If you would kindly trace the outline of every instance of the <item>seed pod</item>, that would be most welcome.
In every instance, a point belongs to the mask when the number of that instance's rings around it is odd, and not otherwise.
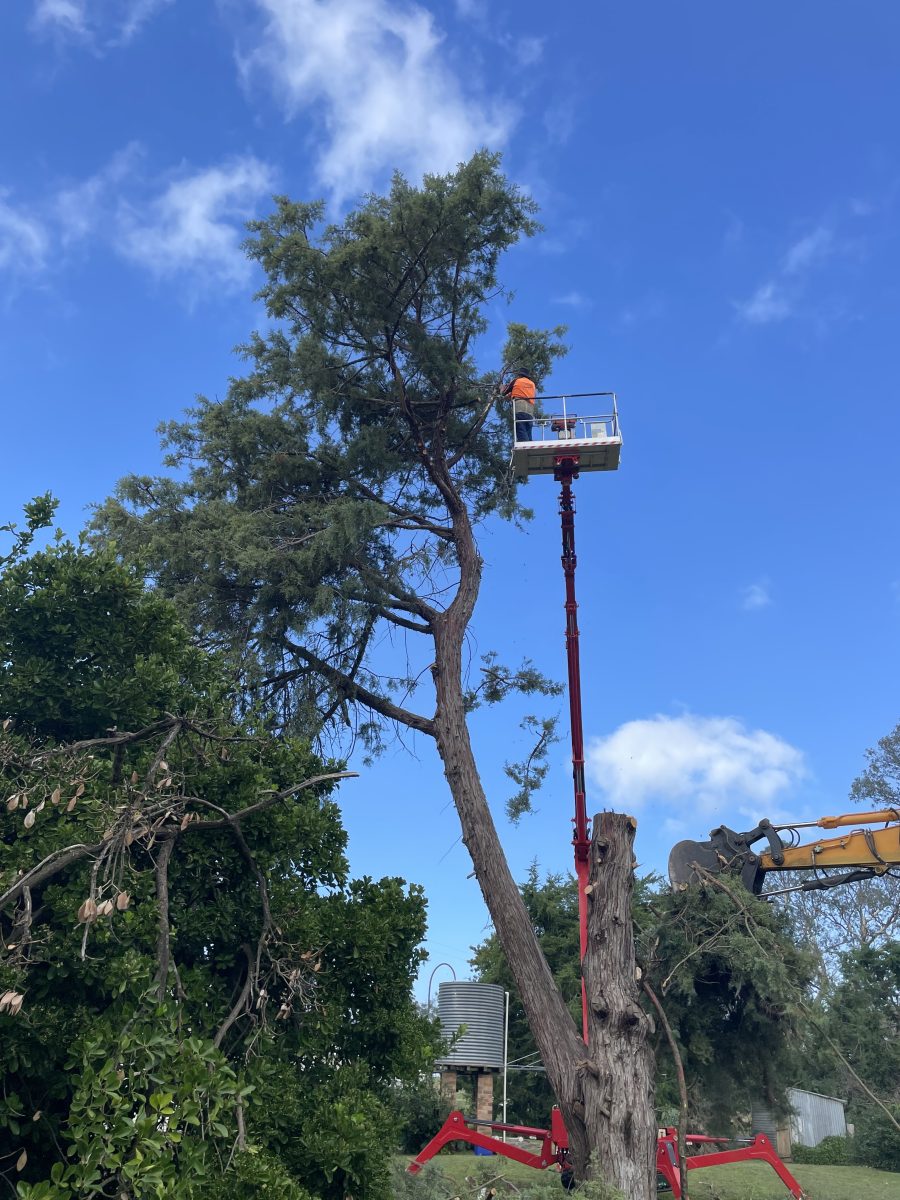
[[[76,805],[77,801],[77,797],[73,796],[69,801],[66,807],[66,812],[69,813],[73,811]]]
[[[28,829],[32,828],[35,822],[36,816],[35,809],[27,813],[24,819],[24,827]]]
[[[61,797],[61,789],[58,785],[54,790],[51,795],[51,803],[55,806],[59,804]]]
[[[83,902],[78,911],[78,919],[79,923],[91,923],[96,919],[98,911],[96,903],[90,897]]]
[[[97,907],[97,917],[105,917],[111,915],[114,910],[114,900],[108,899],[101,902]]]
[[[19,806],[20,798],[18,794],[13,794],[7,799],[6,804],[7,810],[10,812],[14,812]]]
[[[118,893],[115,900],[115,906],[118,911],[123,911],[128,908],[130,901],[130,897],[129,893],[123,891]]]

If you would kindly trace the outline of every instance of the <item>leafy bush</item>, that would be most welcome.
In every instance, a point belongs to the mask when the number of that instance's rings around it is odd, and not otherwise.
[[[885,1171],[900,1172],[900,1136],[880,1110],[869,1107],[855,1111],[854,1115],[855,1135],[851,1143],[852,1162]],[[896,1118],[900,1118],[900,1105],[894,1105],[892,1110]]]
[[[236,1155],[231,1167],[224,1176],[211,1180],[209,1186],[200,1193],[196,1200],[310,1200],[310,1194],[288,1175],[278,1159],[262,1151],[257,1152],[249,1151]]]
[[[817,1146],[813,1147],[798,1144],[792,1146],[792,1157],[795,1162],[822,1165],[830,1165],[835,1166],[848,1165],[853,1161],[849,1139],[841,1136],[830,1136],[823,1139]]]
[[[401,1086],[395,1089],[392,1108],[397,1127],[396,1132],[398,1148],[404,1153],[415,1154],[431,1139],[443,1123],[450,1111],[450,1104],[442,1096],[429,1077],[407,1086]]]

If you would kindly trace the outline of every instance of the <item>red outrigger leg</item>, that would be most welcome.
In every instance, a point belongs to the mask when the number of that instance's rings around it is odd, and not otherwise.
[[[768,1163],[776,1172],[795,1200],[805,1200],[805,1194],[800,1185],[777,1154],[770,1140],[763,1134],[757,1134],[749,1144],[733,1150],[720,1151],[686,1158],[686,1170],[691,1170],[748,1161],[758,1161]],[[677,1129],[670,1127],[661,1132],[657,1145],[657,1171],[665,1179],[672,1191],[674,1200],[680,1200],[682,1192],[678,1163],[677,1142]],[[689,1134],[686,1140],[690,1144],[718,1142],[728,1139],[715,1139]]]
[[[537,1169],[566,1165],[568,1158],[568,1138],[559,1109],[553,1108],[551,1116],[551,1130],[496,1122],[475,1122],[458,1110],[451,1112],[438,1132],[409,1165],[408,1172],[414,1175],[449,1143],[462,1141],[489,1150],[495,1154]],[[778,1156],[770,1140],[763,1134],[758,1134],[749,1144],[732,1150],[724,1150],[687,1158],[686,1169],[692,1170],[747,1161],[766,1162],[773,1168],[795,1200],[807,1200],[801,1186]],[[656,1170],[672,1190],[673,1200],[681,1200],[682,1192],[677,1150],[677,1131],[673,1126],[660,1131],[657,1143]],[[540,1141],[540,1149],[534,1152],[482,1132],[483,1127]],[[688,1135],[686,1140],[689,1146],[727,1143],[728,1139],[710,1137],[703,1135]]]

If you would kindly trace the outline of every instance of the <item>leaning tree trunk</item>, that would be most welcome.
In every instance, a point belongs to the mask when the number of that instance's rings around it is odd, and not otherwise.
[[[429,732],[434,736],[482,894],[521,997],[527,1019],[569,1134],[572,1163],[577,1179],[586,1179],[592,1170],[620,1188],[628,1200],[655,1200],[653,1059],[646,1038],[653,1024],[638,1004],[631,912],[634,818],[603,813],[592,844],[590,885],[593,902],[589,922],[589,946],[585,966],[589,1005],[589,1047],[585,1046],[553,978],[502,849],[480,779],[467,726],[462,670],[462,644],[478,594],[482,566],[464,506],[449,503],[460,570],[459,590],[449,608],[432,620],[436,656],[432,668],[436,694],[435,714]]]

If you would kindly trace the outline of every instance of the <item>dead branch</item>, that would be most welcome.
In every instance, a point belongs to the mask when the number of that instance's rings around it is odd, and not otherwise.
[[[689,1200],[687,1180],[686,1154],[686,1138],[688,1115],[688,1100],[683,1062],[672,1028],[662,1005],[649,983],[645,979],[642,983],[643,990],[653,1005],[661,1021],[675,1065],[679,1090],[680,1106],[679,1121],[677,1133],[679,1168],[682,1200]]]
[[[228,1031],[244,1010],[246,1009],[251,990],[254,971],[254,960],[250,949],[246,944],[243,948],[247,959],[247,974],[242,988],[237,1000],[214,1036],[213,1044],[216,1048],[220,1047]]]

